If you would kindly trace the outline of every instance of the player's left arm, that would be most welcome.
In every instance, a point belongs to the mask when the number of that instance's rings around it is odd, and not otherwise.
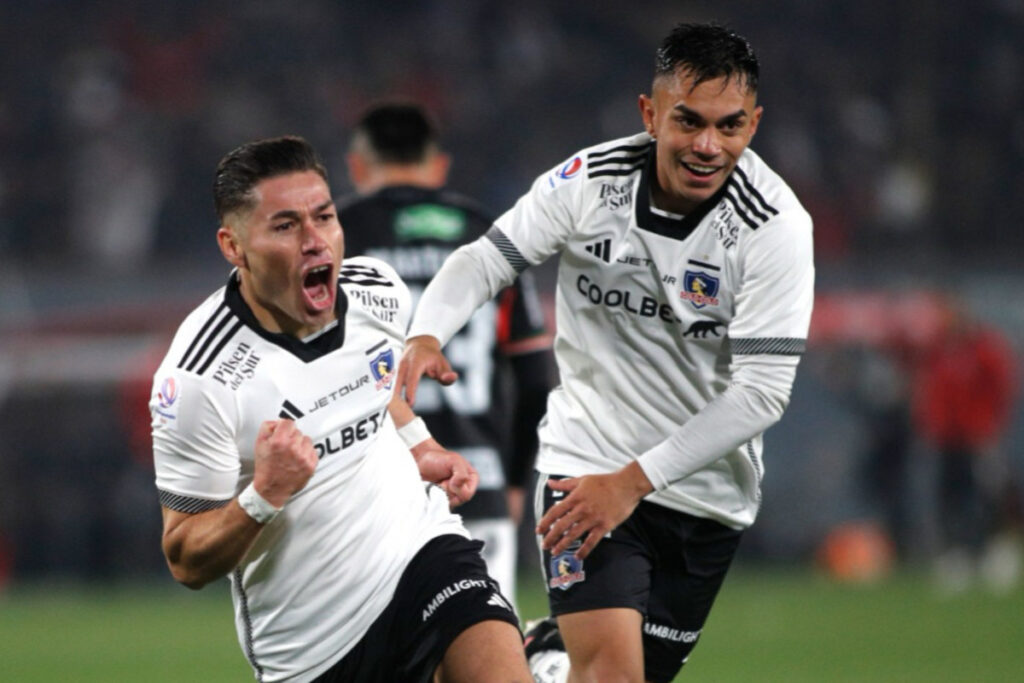
[[[479,481],[479,476],[475,468],[458,453],[445,448],[431,436],[422,419],[416,416],[410,406],[396,391],[388,406],[389,412],[398,430],[399,435],[405,443],[417,464],[422,479],[440,486],[446,493],[452,508],[467,502],[475,494]]]
[[[677,432],[639,457],[638,461],[653,486],[659,490],[699,470],[760,434],[780,419],[787,407],[799,360],[805,349],[813,302],[814,266],[810,215],[800,209],[781,214],[752,233],[741,247],[742,280],[735,302],[735,313],[728,332],[731,355],[731,381],[725,391],[707,404]]]
[[[712,400],[673,434],[615,473],[548,482],[552,489],[570,492],[538,522],[537,532],[544,535],[543,545],[557,555],[578,538],[585,538],[576,556],[585,557],[606,534],[627,518],[641,499],[653,490],[661,490],[732,452],[779,420],[788,404],[799,358],[805,347],[813,300],[814,267],[810,217],[800,209],[777,217],[754,232],[742,247],[742,284],[735,301],[736,311],[728,332],[732,355],[731,382],[724,392]]]

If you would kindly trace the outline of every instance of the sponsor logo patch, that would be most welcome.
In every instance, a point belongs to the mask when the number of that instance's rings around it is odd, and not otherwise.
[[[460,210],[445,206],[433,204],[421,204],[404,208],[396,214],[394,225],[396,238],[401,241],[417,239],[435,239],[445,241],[452,241],[461,238],[465,232],[466,224],[465,214]]]
[[[172,377],[166,377],[162,382],[156,394],[157,404],[153,411],[163,419],[161,423],[167,425],[173,425],[176,418],[177,403],[180,396],[180,391],[174,378]]]
[[[557,173],[558,176],[563,179],[569,179],[577,175],[582,167],[582,160],[578,155],[566,163]]]
[[[645,621],[643,628],[644,633],[653,637],[674,642],[690,644],[695,643],[699,638],[701,631],[687,631],[678,629],[668,626]]]
[[[717,298],[720,282],[718,278],[701,271],[686,270],[684,274],[683,281],[683,289],[680,293],[680,298],[689,301],[695,308],[700,309],[708,305],[718,306],[719,302]]]
[[[611,239],[605,239],[605,240],[595,242],[591,244],[585,245],[585,251],[591,254],[607,263],[610,263],[611,249]]]
[[[561,167],[553,173],[552,177],[549,178],[549,187],[553,189],[556,181],[560,181],[569,180],[577,176],[582,168],[583,164],[581,157],[577,156],[569,160]]]
[[[474,589],[482,589],[491,588],[490,584],[486,581],[477,579],[463,579],[448,586],[434,596],[434,597],[425,607],[422,612],[422,621],[427,621],[443,603],[464,591]]]
[[[178,399],[178,391],[177,386],[173,377],[167,377],[164,380],[158,393],[158,399],[160,407],[166,410],[171,408]]]

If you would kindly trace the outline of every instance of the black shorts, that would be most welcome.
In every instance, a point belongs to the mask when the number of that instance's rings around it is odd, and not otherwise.
[[[644,615],[643,640],[646,679],[655,683],[672,681],[695,646],[712,605],[737,549],[742,533],[709,519],[697,517],[648,502],[641,502],[629,518],[602,540],[584,561],[577,560],[573,555],[582,542],[553,558],[548,550],[541,554],[551,613],[555,616],[603,608],[632,608]],[[565,478],[557,475],[541,475],[537,486],[543,488],[543,512],[559,500],[546,484],[547,480]]]
[[[467,628],[483,621],[498,620],[519,626],[516,614],[487,572],[480,550],[484,544],[456,535],[444,535],[429,541],[414,557],[404,571],[391,601],[356,646],[319,678],[317,682],[417,683],[430,681],[450,644]]]

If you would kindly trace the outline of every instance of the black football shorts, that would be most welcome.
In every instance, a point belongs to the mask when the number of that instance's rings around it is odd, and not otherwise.
[[[737,549],[742,532],[713,521],[642,501],[629,518],[602,540],[585,560],[579,560],[572,555],[582,543],[577,542],[565,552],[553,557],[549,551],[543,551],[541,557],[551,614],[555,616],[603,608],[632,608],[644,615],[643,634],[646,679],[655,683],[672,681],[695,646],[709,612]],[[538,480],[536,519],[561,498],[545,484],[548,479],[560,479],[565,477],[541,474]]]
[[[429,682],[449,646],[466,628],[487,620],[501,620],[519,627],[517,615],[488,572],[479,551],[484,544],[456,535],[444,535],[429,541],[414,557],[403,573],[392,600],[356,646],[316,681],[326,683],[357,681],[362,683]]]

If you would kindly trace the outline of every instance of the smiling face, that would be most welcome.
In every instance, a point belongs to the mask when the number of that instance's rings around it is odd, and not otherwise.
[[[336,318],[337,280],[344,247],[342,231],[327,183],[316,171],[301,171],[265,178],[253,187],[251,208],[240,209],[227,215],[218,233],[218,242],[226,259],[239,269],[241,294],[262,326],[272,332],[284,332],[300,339],[319,330]]]
[[[692,74],[684,69],[677,69],[674,73],[655,77],[652,96],[641,95],[639,105],[646,129],[656,140],[657,187],[652,186],[655,203],[661,209],[684,214],[691,211],[722,187],[755,133],[762,113],[761,107],[756,106],[756,92],[748,88],[743,77],[719,78],[695,84]]]

